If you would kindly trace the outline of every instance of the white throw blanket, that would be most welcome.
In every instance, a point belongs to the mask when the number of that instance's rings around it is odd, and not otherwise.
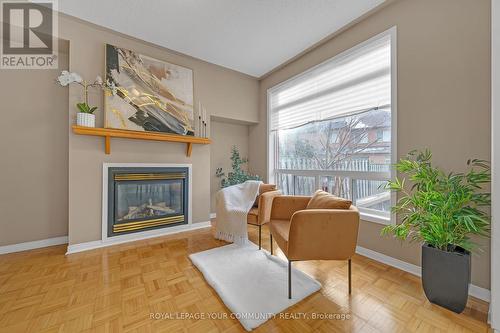
[[[247,181],[244,183],[231,186],[221,189],[216,195],[216,217],[217,221],[215,238],[238,244],[244,244],[248,241],[247,224],[247,215],[253,204],[258,194],[259,188],[261,181]]]

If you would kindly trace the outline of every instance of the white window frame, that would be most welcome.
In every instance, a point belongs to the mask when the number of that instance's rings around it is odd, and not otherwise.
[[[398,160],[397,147],[397,27],[393,26],[387,30],[380,33],[357,45],[319,64],[272,87],[267,90],[267,158],[267,180],[271,183],[275,183],[275,173],[280,172],[300,176],[305,176],[316,177],[315,187],[319,189],[319,181],[321,176],[328,176],[337,175],[350,177],[351,181],[356,179],[379,180],[395,179],[396,175],[395,169],[391,167],[390,172],[386,173],[362,172],[350,171],[310,170],[288,170],[274,169],[277,164],[277,156],[276,152],[277,146],[276,133],[271,130],[270,96],[273,90],[277,89],[281,86],[298,77],[306,74],[327,62],[334,60],[335,58],[342,57],[366,45],[379,38],[389,35],[391,42],[391,164],[395,164]],[[365,212],[360,212],[361,219],[367,221],[378,223],[386,225],[396,223],[396,214],[391,214],[387,217],[363,211]],[[391,195],[391,205],[395,204],[397,200],[397,195],[394,191]]]

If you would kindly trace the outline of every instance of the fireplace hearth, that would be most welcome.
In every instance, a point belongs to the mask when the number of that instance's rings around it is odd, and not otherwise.
[[[187,167],[108,167],[107,202],[107,233],[108,237],[170,227],[188,223],[188,207],[189,171]]]

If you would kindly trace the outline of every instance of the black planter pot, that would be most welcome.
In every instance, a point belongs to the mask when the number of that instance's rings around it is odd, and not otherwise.
[[[422,247],[422,280],[424,292],[429,301],[446,308],[457,313],[461,313],[465,308],[467,302],[470,279],[470,274],[471,260],[469,252],[461,248],[453,252],[446,252],[424,244]]]

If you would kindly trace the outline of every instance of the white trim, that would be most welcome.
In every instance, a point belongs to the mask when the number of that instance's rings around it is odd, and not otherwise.
[[[491,213],[491,279],[491,300],[489,317],[491,327],[496,331],[500,331],[500,224],[500,155],[499,151],[500,147],[498,143],[500,139],[500,97],[499,93],[500,87],[500,64],[499,60],[500,54],[500,0],[492,0],[491,3],[491,164],[492,179],[491,190],[492,194]]]
[[[421,276],[421,268],[418,266],[386,255],[360,246],[356,246],[356,253],[374,260],[385,264],[399,269],[417,276]]]
[[[141,239],[151,231],[140,232],[131,234],[109,237],[107,234],[108,202],[108,169],[111,167],[142,167],[146,168],[163,167],[181,167],[188,168],[188,221],[187,225],[192,225],[192,184],[193,180],[192,175],[192,164],[154,163],[103,163],[102,172],[102,206],[101,229],[101,238],[103,243],[107,243],[109,239],[113,239],[110,243],[129,241]],[[170,227],[172,230],[174,227]]]
[[[392,223],[391,217],[385,217],[380,215],[374,214],[368,214],[370,213],[360,211],[359,213],[360,215],[360,219],[365,221],[377,223],[385,225],[393,224]]]
[[[184,232],[211,227],[211,221],[207,221],[205,222],[200,222],[191,224],[187,224],[161,229],[151,230],[143,232],[126,235],[123,236],[135,236],[128,238],[120,236],[120,238],[116,237],[108,238],[106,241],[102,240],[92,241],[78,244],[68,245],[66,255],[89,250],[110,246],[129,242],[153,238]]]
[[[356,253],[363,256],[396,268],[409,273],[421,277],[421,267],[386,255],[357,245],[356,249]],[[471,284],[469,286],[469,295],[475,297],[484,301],[489,302],[490,300],[490,290]]]
[[[469,286],[469,295],[487,302],[491,302],[491,294],[490,290],[471,284]]]
[[[277,143],[276,136],[276,132],[270,132],[271,124],[271,114],[269,110],[270,100],[270,91],[268,88],[266,99],[266,113],[267,117],[266,128],[266,163],[267,171],[266,169],[267,179],[267,183],[276,184],[275,175],[275,170],[277,155],[275,152],[277,148],[276,141]]]
[[[212,219],[216,218],[216,213],[210,213],[210,219]]]
[[[275,172],[279,173],[283,173],[292,175],[313,177],[316,176],[326,176],[337,175],[341,177],[349,177],[357,179],[370,180],[386,180],[391,177],[391,172],[380,172],[358,171],[332,170],[312,170],[290,169],[275,169]]]
[[[4,254],[23,251],[57,245],[66,244],[68,243],[68,236],[62,236],[58,237],[40,240],[20,243],[2,246],[0,246],[0,254]]]
[[[272,141],[274,143],[274,134],[270,130],[270,124],[271,118],[269,109],[270,101],[270,93],[268,88],[266,95],[266,177],[266,182],[269,183],[276,184],[274,177],[274,163],[271,163],[275,156],[273,155],[274,149],[270,146]],[[271,140],[271,135],[273,136],[273,140]]]
[[[391,36],[391,164],[393,165],[398,162],[397,147],[398,132],[397,111],[398,105],[397,98],[398,94],[397,87],[397,69],[398,65],[397,56],[397,27],[395,26],[388,30]],[[396,213],[392,213],[389,222],[384,222],[381,224],[396,224],[397,220]],[[397,192],[393,191],[391,194],[391,205],[395,205],[397,202]],[[391,179],[395,180],[397,176],[396,168],[391,168]]]

